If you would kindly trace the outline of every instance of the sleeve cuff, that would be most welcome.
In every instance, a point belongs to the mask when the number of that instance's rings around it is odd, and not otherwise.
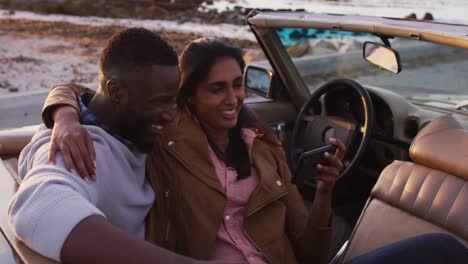
[[[62,247],[68,236],[76,225],[84,219],[92,215],[102,215],[104,216],[102,212],[90,203],[84,203],[82,199],[77,199],[75,200],[68,200],[59,204],[41,218],[35,227],[30,246],[31,248],[45,256],[55,260],[60,261]]]

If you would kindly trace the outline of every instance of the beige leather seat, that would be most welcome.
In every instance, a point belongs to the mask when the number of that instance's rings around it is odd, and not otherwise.
[[[410,147],[410,157],[414,162],[395,161],[385,168],[378,180],[351,236],[343,260],[344,261],[396,241],[426,233],[447,233],[452,235],[466,246],[468,245],[468,131],[464,129],[453,116],[443,116],[430,123],[420,131]]]

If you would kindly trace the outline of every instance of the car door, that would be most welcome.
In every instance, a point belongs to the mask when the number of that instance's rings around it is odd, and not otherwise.
[[[0,263],[32,263],[49,264],[57,262],[44,257],[33,251],[16,238],[8,223],[8,210],[10,202],[18,187],[18,183],[15,178],[17,174],[17,160],[20,151],[36,131],[33,126],[28,128],[23,128],[0,131],[0,232]]]

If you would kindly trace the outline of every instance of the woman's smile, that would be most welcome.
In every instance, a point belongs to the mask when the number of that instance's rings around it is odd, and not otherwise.
[[[221,112],[224,118],[227,119],[231,120],[237,118],[239,111],[237,111],[237,107],[235,108],[233,108],[229,110],[224,110]]]
[[[236,60],[230,57],[222,57],[216,59],[210,69],[205,80],[198,85],[194,96],[190,98],[193,109],[202,125],[213,133],[227,135],[226,132],[230,129],[236,126],[238,116],[245,97],[245,92],[242,81],[242,70]]]

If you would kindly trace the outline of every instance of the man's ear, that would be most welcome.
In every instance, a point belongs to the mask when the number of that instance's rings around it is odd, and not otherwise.
[[[189,96],[186,100],[188,104],[189,103],[191,105],[193,105],[194,99],[192,95],[190,98]]]
[[[108,95],[112,102],[116,104],[119,104],[126,105],[128,101],[128,94],[122,83],[116,80],[110,79],[112,80],[107,80],[106,85],[106,90],[108,91]]]

